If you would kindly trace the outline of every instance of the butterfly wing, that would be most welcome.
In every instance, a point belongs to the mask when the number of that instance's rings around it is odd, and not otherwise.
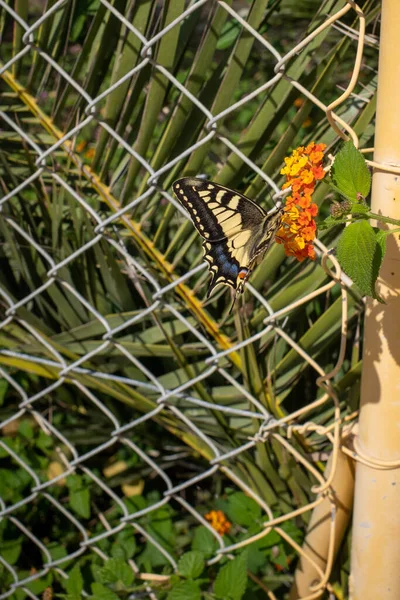
[[[241,194],[223,186],[198,178],[181,178],[173,184],[173,190],[178,199],[188,211],[197,230],[203,238],[204,257],[208,264],[212,277],[207,295],[219,284],[227,284],[239,292],[243,290],[243,286],[246,281],[257,256],[266,251],[278,226],[272,226],[271,219],[259,205]]]

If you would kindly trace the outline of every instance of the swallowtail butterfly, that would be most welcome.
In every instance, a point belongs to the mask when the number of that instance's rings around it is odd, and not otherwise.
[[[272,215],[268,215],[258,204],[236,191],[200,178],[186,177],[176,181],[173,185],[173,191],[180,202],[188,212],[196,229],[204,239],[203,243],[204,257],[211,273],[211,280],[206,297],[220,284],[231,286],[236,292],[235,299],[243,290],[257,259],[268,250],[281,223],[283,212],[282,208]]]

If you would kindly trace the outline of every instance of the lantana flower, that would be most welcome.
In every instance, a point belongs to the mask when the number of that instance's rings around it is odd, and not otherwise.
[[[226,517],[222,510],[212,510],[205,515],[205,519],[210,522],[211,526],[215,531],[221,535],[223,535],[229,532],[231,528],[231,524]]]
[[[285,158],[285,167],[279,172],[287,177],[282,189],[291,188],[291,193],[286,198],[283,217],[281,225],[276,234],[276,242],[284,245],[286,255],[296,257],[300,262],[306,258],[315,259],[315,252],[313,244],[317,229],[315,218],[318,213],[318,206],[312,202],[312,196],[317,181],[323,179],[325,174],[322,164],[326,144],[316,144],[312,142],[305,147],[301,146],[294,150],[290,156]]]

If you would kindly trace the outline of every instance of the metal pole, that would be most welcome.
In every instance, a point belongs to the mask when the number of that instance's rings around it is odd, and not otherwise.
[[[300,556],[289,597],[289,600],[297,600],[311,596],[318,598],[324,595],[325,586],[321,585],[321,593],[313,595],[313,591],[317,583],[321,582],[321,573],[325,573],[336,557],[339,548],[350,520],[354,493],[354,461],[345,454],[339,451],[331,489],[336,509],[334,520],[332,522],[332,506],[328,496],[325,496],[323,501],[314,508],[308,527],[307,534],[302,547],[304,555]],[[332,454],[326,466],[325,477],[329,476],[332,466]],[[331,548],[332,525],[334,529],[334,542]],[[346,434],[346,445],[350,444],[348,433]]]
[[[388,236],[386,254],[380,277],[378,291],[388,304],[384,305],[368,300],[365,323],[364,350],[358,445],[359,453],[374,463],[367,466],[358,460],[356,472],[350,587],[350,599],[355,600],[398,600],[400,596],[400,468],[378,468],[379,461],[400,461],[400,257],[399,234]],[[400,0],[382,0],[381,38],[379,62],[377,112],[374,161],[386,166],[400,167]],[[400,175],[375,168],[373,176],[372,199],[372,211],[400,220]]]

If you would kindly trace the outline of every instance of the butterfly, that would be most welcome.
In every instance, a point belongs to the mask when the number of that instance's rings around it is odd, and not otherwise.
[[[186,177],[173,182],[173,190],[178,200],[188,212],[195,227],[204,239],[203,243],[204,257],[211,273],[211,280],[207,293],[207,298],[219,284],[228,285],[236,291],[231,310],[238,295],[243,292],[246,283],[258,259],[268,250],[282,221],[283,209],[278,209],[273,215],[268,215],[258,204],[236,191],[200,178]]]

